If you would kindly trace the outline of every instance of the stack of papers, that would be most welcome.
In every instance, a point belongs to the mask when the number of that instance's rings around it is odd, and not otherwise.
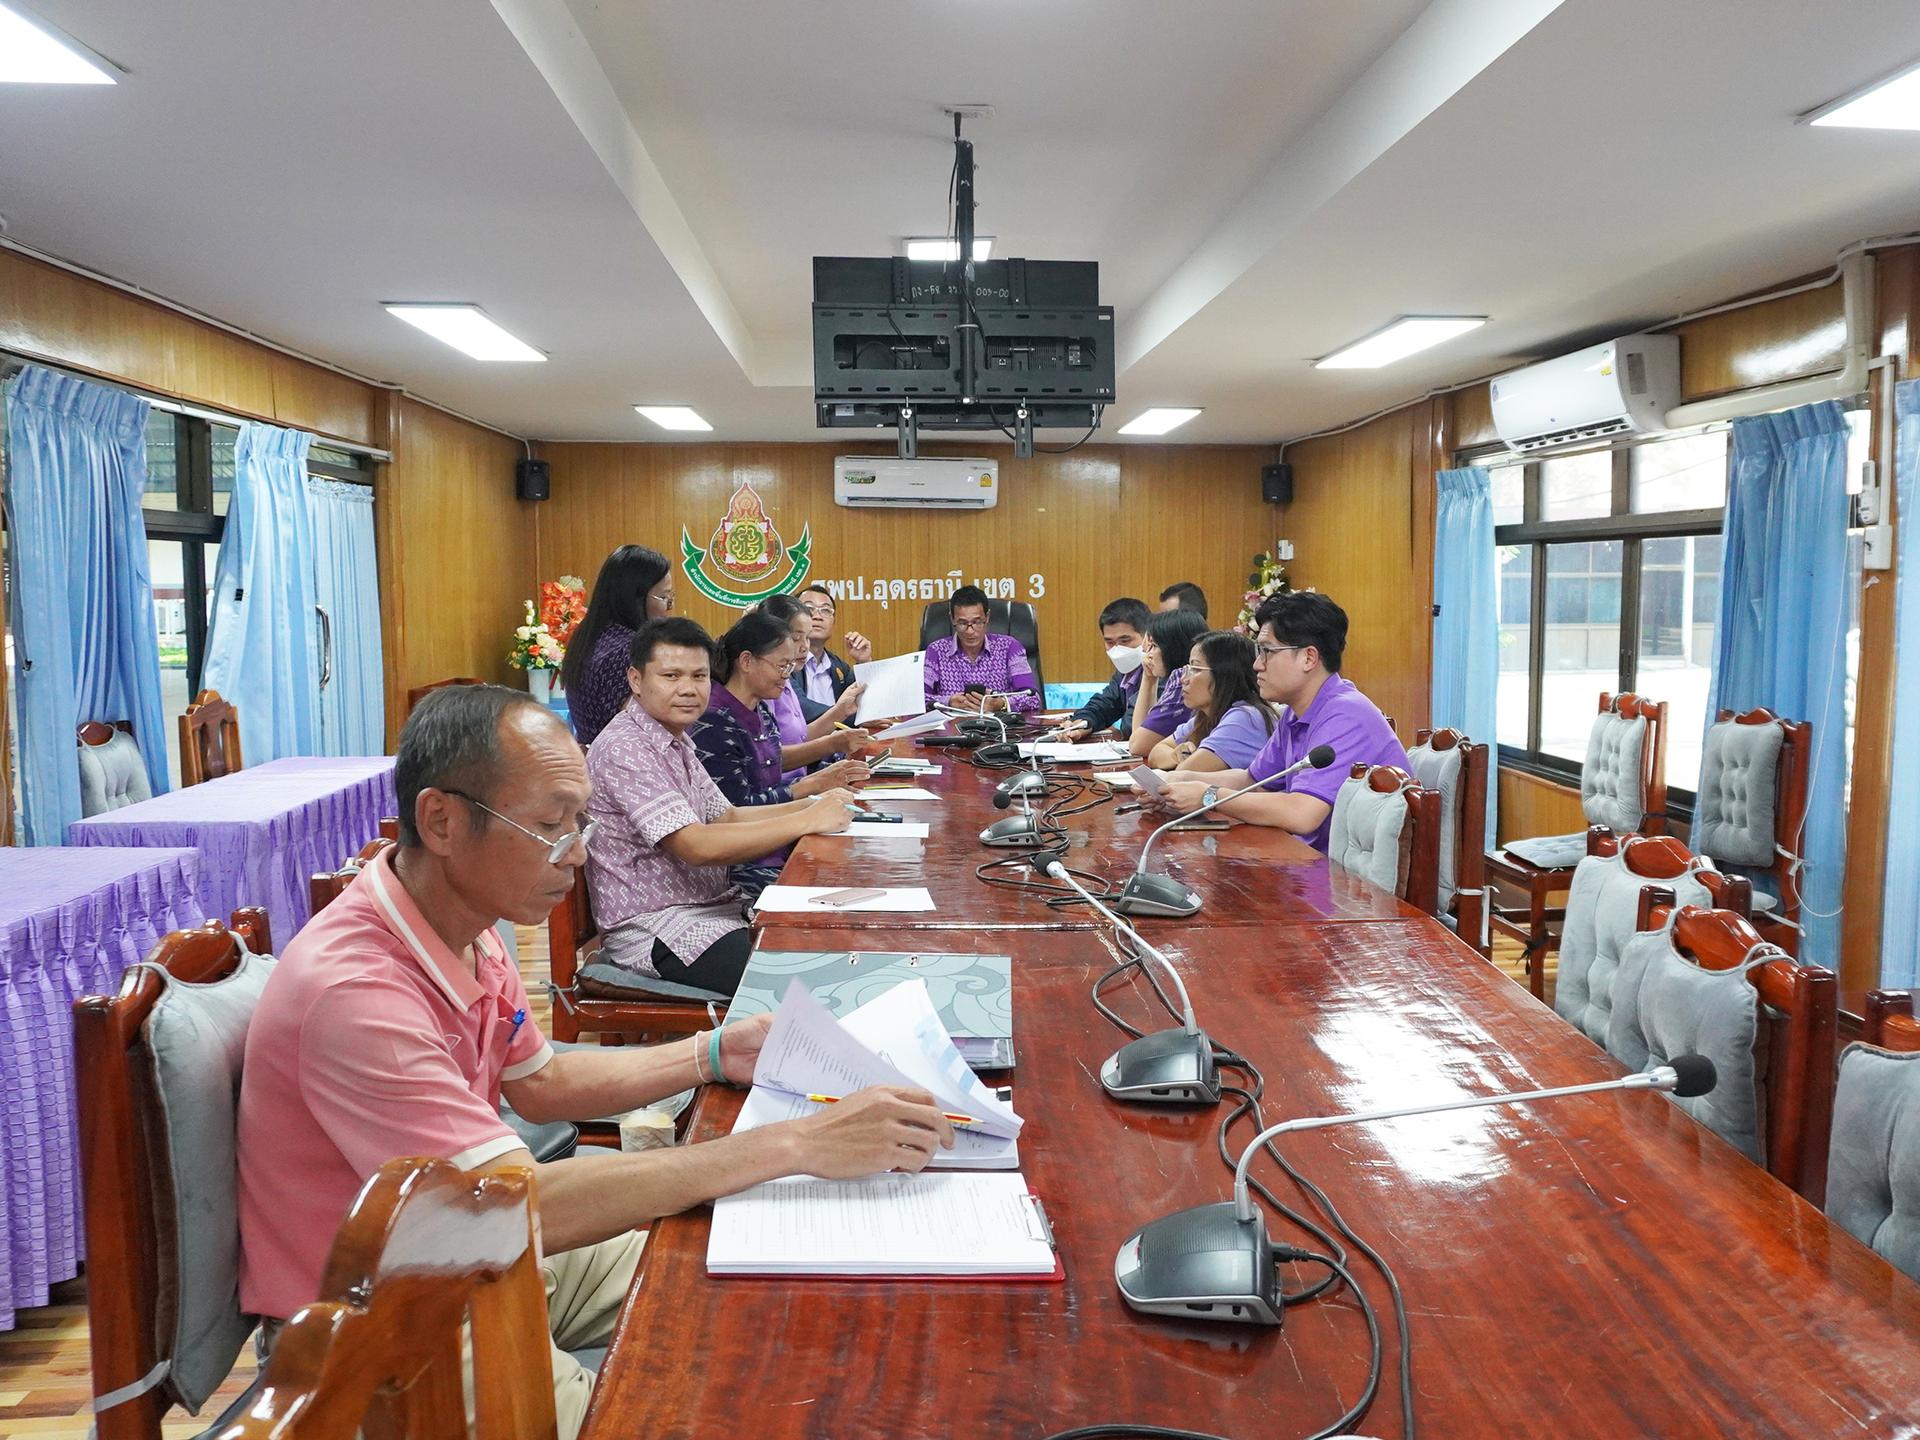
[[[845,838],[860,840],[906,840],[927,839],[930,833],[930,825],[925,822],[890,821],[876,820],[870,815],[855,815],[846,831],[819,836],[824,839]]]
[[[866,687],[859,700],[855,720],[856,725],[865,725],[868,720],[905,715],[918,715],[925,709],[924,652],[913,652],[900,656],[868,662],[854,666],[854,679]]]
[[[850,888],[841,886],[800,886],[772,885],[763,890],[755,906],[757,913],[813,913],[822,915],[845,912],[931,912],[935,907],[929,891],[923,887],[880,888],[874,897],[836,905],[815,904],[817,897],[834,895]]]
[[[871,774],[876,777],[915,777],[941,774],[942,766],[934,762],[915,757],[891,756],[871,763],[870,768]]]
[[[936,712],[927,712],[910,719],[906,719],[873,733],[874,740],[883,741],[906,738],[943,729],[948,725],[949,716]],[[863,696],[861,710],[866,709]]]
[[[1115,742],[1097,742],[1082,744],[1066,742],[1021,742],[1018,747],[1021,758],[1031,759],[1035,758],[1067,763],[1115,764],[1132,758],[1128,746]]]
[[[939,801],[941,797],[937,793],[918,786],[894,783],[867,784],[855,793],[865,798],[882,799],[889,802],[900,801]]]

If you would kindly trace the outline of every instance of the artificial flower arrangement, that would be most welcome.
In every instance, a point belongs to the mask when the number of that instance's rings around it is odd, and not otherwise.
[[[549,632],[563,648],[569,644],[586,615],[587,599],[583,580],[579,576],[563,575],[558,580],[542,582],[540,588],[539,616]]]
[[[511,666],[526,671],[557,670],[564,657],[564,645],[550,630],[546,622],[538,617],[533,601],[525,601],[525,622],[515,629],[508,659]]]
[[[1254,571],[1248,575],[1249,590],[1243,595],[1243,604],[1237,620],[1237,630],[1251,637],[1257,633],[1255,613],[1262,602],[1272,595],[1289,592],[1291,588],[1283,564],[1264,552],[1253,557]]]

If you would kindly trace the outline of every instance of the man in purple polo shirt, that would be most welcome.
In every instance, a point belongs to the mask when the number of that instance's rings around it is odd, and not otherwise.
[[[1257,610],[1256,672],[1262,698],[1284,708],[1269,742],[1246,770],[1221,771],[1206,781],[1171,781],[1160,803],[1179,813],[1188,813],[1228,793],[1279,773],[1323,743],[1334,749],[1335,762],[1324,769],[1306,769],[1269,790],[1261,789],[1226,801],[1210,812],[1227,818],[1289,830],[1325,852],[1334,800],[1353,763],[1411,766],[1405,751],[1379,709],[1339,673],[1348,627],[1346,613],[1329,598],[1316,592],[1292,592],[1270,596]]]
[[[924,652],[925,701],[929,709],[938,704],[983,711],[1004,710],[1027,714],[1042,708],[1037,684],[1023,646],[1013,636],[988,634],[988,599],[977,586],[959,586],[949,603],[954,635],[935,640]]]

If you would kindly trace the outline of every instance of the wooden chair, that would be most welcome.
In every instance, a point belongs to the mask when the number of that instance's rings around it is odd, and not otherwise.
[[[1913,991],[1876,991],[1868,992],[1866,1004],[1866,1020],[1863,1038],[1866,1043],[1888,1050],[1905,1053],[1920,1052],[1920,1020],[1915,1017]]]
[[[1766,1087],[1767,1170],[1818,1206],[1824,1197],[1836,1073],[1838,986],[1833,972],[1822,967],[1801,965],[1784,955],[1755,965],[1748,973],[1770,1033],[1764,1083]],[[1757,947],[1771,946],[1745,917],[1730,911],[1689,906],[1679,909],[1672,932],[1674,948],[1706,970],[1728,970],[1746,964]],[[1660,928],[1673,913],[1670,894],[1647,906],[1647,929]]]
[[[428,1439],[469,1435],[486,1440],[553,1440],[557,1433],[547,1335],[547,1309],[539,1259],[532,1174],[522,1169],[469,1176],[444,1159],[396,1159],[382,1166],[357,1197],[333,1243],[318,1302],[300,1310],[281,1332],[263,1373],[266,1382],[246,1414],[219,1432],[219,1440],[352,1440],[359,1435]],[[473,1355],[473,1422],[466,1420],[461,1330],[470,1321]]]
[[[129,969],[116,996],[87,996],[74,1001],[75,1057],[87,1262],[87,1301],[93,1396],[100,1397],[143,1384],[163,1359],[160,1319],[162,1278],[155,1206],[163,1204],[164,1167],[157,1163],[156,1137],[164,1127],[158,1113],[159,1100],[138,1059],[144,1028],[168,982],[151,969]],[[270,940],[264,911],[246,907],[235,912],[231,930],[215,921],[161,938],[147,958],[172,978],[188,984],[205,984],[231,976],[241,957],[241,944],[260,951]],[[164,1386],[155,1386],[98,1412],[95,1422],[99,1440],[157,1440],[172,1402]]]
[[[378,835],[382,838],[393,841],[397,843],[399,839],[399,816],[394,816],[381,817],[378,823]]]
[[[410,714],[424,696],[436,690],[452,686],[480,685],[487,682],[475,677],[454,677],[411,688],[407,691],[407,713]]]
[[[1440,791],[1422,788],[1405,770],[1392,766],[1356,764],[1351,767],[1348,783],[1364,782],[1368,790],[1377,795],[1398,794],[1404,798],[1407,814],[1402,835],[1405,874],[1392,887],[1400,899],[1428,914],[1438,914],[1440,835],[1442,812]],[[1335,861],[1339,865],[1339,841],[1330,842]],[[1340,808],[1337,800],[1334,830],[1340,829]]]
[[[1708,868],[1675,836],[1618,836],[1605,826],[1593,826],[1588,831],[1588,854],[1603,856],[1622,855],[1628,871],[1653,883],[1641,890],[1637,929],[1651,928],[1648,916],[1651,905],[1675,905],[1674,892],[1657,884],[1690,873],[1708,892],[1713,908],[1751,918],[1751,884],[1743,877]]]
[[[143,757],[139,753],[130,721],[105,722],[96,720],[83,723],[75,729],[83,816],[89,817],[131,803],[139,803],[152,797]]]
[[[1783,735],[1774,781],[1774,832],[1765,863],[1747,863],[1757,857],[1725,855],[1720,860],[1739,865],[1767,878],[1767,897],[1755,906],[1755,926],[1766,939],[1796,956],[1799,950],[1801,897],[1799,881],[1812,759],[1812,722],[1784,720],[1763,707],[1738,714],[1725,708],[1717,713],[1716,724],[1747,726],[1778,726]],[[1703,795],[1712,781],[1703,773],[1701,785]]]
[[[236,772],[243,768],[240,733],[236,708],[214,691],[202,690],[179,719],[182,784],[188,786]]]
[[[552,998],[551,1035],[556,1041],[577,1042],[583,1034],[612,1035],[633,1038],[649,1035],[676,1036],[696,1033],[715,1023],[711,1017],[724,1014],[725,1006],[687,999],[594,993],[597,988],[579,973],[594,963],[600,946],[600,935],[591,910],[584,870],[577,871],[569,896],[557,905],[549,917],[550,993]]]
[[[1452,897],[1444,897],[1445,907],[1455,918],[1457,934],[1484,955],[1491,952],[1485,935],[1486,901],[1485,837],[1488,778],[1488,747],[1453,729],[1417,730],[1414,749],[1409,752],[1417,777],[1426,789],[1439,788],[1427,771],[1423,750],[1443,759],[1449,751],[1458,751],[1460,763],[1454,786]]]
[[[1518,940],[1523,945],[1523,960],[1534,995],[1542,995],[1545,957],[1557,940],[1550,926],[1565,919],[1565,908],[1548,903],[1555,894],[1563,894],[1571,884],[1574,865],[1538,865],[1502,847],[1485,853],[1485,867],[1490,887],[1496,896],[1501,885],[1520,892],[1525,898],[1525,906],[1503,906],[1491,899],[1488,919],[1490,931]],[[1604,692],[1599,695],[1598,713],[1648,721],[1640,768],[1641,835],[1665,834],[1667,794],[1665,761],[1668,703],[1628,694],[1614,695]]]
[[[370,841],[353,857],[348,860],[336,871],[311,874],[309,885],[310,913],[316,915],[346,890],[358,876],[364,867],[397,842],[382,835]]]

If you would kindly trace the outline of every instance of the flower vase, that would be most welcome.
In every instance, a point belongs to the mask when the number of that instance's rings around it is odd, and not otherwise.
[[[529,693],[543,705],[551,705],[554,688],[555,672],[548,667],[529,668],[526,672]]]

